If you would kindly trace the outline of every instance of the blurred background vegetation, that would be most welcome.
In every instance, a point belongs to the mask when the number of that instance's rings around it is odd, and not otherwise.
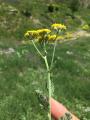
[[[24,33],[29,29],[45,28],[49,28],[52,23],[63,23],[67,26],[67,30],[69,34],[67,36],[67,41],[58,45],[56,51],[57,51],[55,57],[54,70],[52,71],[53,81],[55,89],[54,95],[53,97],[64,104],[70,111],[78,116],[82,120],[90,120],[90,0],[0,0],[0,120],[48,120],[47,111],[39,101],[35,93],[35,90],[40,90],[43,94],[47,95],[47,92],[45,84],[47,79],[46,76],[46,72],[45,68],[44,63],[39,57],[34,49],[32,45],[22,45],[22,40],[24,40]],[[52,44],[47,49],[51,54],[52,48]],[[51,55],[49,55],[48,58],[50,60]]]

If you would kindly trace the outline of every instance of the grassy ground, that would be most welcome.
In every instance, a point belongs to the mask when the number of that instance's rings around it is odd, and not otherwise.
[[[41,120],[43,119],[47,120],[47,110],[44,109],[40,104],[35,93],[35,90],[39,90],[43,92],[45,94],[47,94],[45,83],[46,83],[46,74],[43,61],[39,58],[37,54],[32,45],[28,46],[24,46],[20,45],[18,46],[13,48],[15,52],[11,53],[7,53],[9,51],[7,46],[1,47],[0,58],[0,120],[31,120],[29,119],[36,120]],[[90,53],[90,38],[82,38],[77,40],[73,41],[66,42],[61,44],[58,44],[57,49],[57,51],[55,57],[55,61],[53,73],[53,82],[55,86],[55,89],[54,98],[61,102],[65,105],[73,112],[79,117],[82,118],[79,120],[89,120],[90,116],[89,117],[90,101],[90,69]],[[50,52],[49,48],[48,49]],[[50,60],[50,55],[49,58]]]
[[[72,13],[70,8],[65,4],[63,4],[55,2],[52,4],[54,5],[53,12],[50,12],[48,6],[50,5],[49,2],[50,1],[40,0],[30,0],[28,3],[28,0],[22,0],[24,1],[16,2],[17,3],[9,2],[10,3],[4,2],[0,2],[0,38],[2,37],[10,39],[8,38],[10,37],[14,38],[13,37],[19,40],[24,39],[23,36],[23,35],[27,29],[39,28],[43,27],[47,27],[51,25],[52,23],[57,22],[65,23],[68,27],[68,31],[76,30],[80,25],[81,24],[80,20],[75,17],[74,14],[75,13]],[[89,24],[90,19],[89,18],[89,14],[87,14],[87,18],[85,17],[84,17],[88,24]],[[78,13],[77,11],[77,15],[81,15],[80,14],[83,16],[83,13],[80,12]],[[84,13],[89,13],[90,10],[86,10]],[[56,7],[59,10],[55,10]],[[7,1],[9,0],[5,0]],[[80,11],[82,11],[81,9]]]

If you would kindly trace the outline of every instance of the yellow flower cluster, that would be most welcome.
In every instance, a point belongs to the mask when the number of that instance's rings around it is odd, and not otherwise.
[[[57,23],[53,24],[52,23],[51,28],[54,28],[50,30],[51,29],[44,29],[32,30],[28,31],[25,33],[25,37],[28,37],[33,40],[35,39],[39,41],[40,42],[46,41],[50,41],[51,43],[51,41],[62,40],[65,38],[61,36],[60,37],[58,33],[58,36],[56,33],[55,35],[53,29],[55,29],[59,31],[60,30],[65,30],[66,28],[66,26],[62,24],[55,24]]]
[[[51,32],[51,30],[47,29],[40,29],[38,30],[34,30],[28,31],[25,33],[25,37],[37,38],[41,36],[42,35],[43,35],[47,34]]]
[[[54,25],[53,23],[51,27],[54,29],[59,30],[66,30],[66,26],[63,24],[59,24],[55,23]]]

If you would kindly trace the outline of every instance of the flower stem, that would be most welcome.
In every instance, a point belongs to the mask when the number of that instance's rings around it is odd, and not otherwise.
[[[51,120],[51,105],[50,100],[52,95],[52,91],[50,90],[52,90],[51,85],[51,77],[49,65],[48,66],[47,56],[45,56],[44,59],[46,66],[48,74],[48,84],[49,90],[48,88],[49,92],[49,120]]]
[[[36,50],[41,57],[44,58],[44,57],[38,48],[33,40],[32,41],[32,42]]]
[[[58,30],[56,34],[56,36],[54,45],[52,57],[51,61],[50,70],[52,68],[55,55],[56,48],[57,44],[57,40],[58,34],[60,31]]]
[[[53,51],[52,58],[51,62],[50,69],[52,68],[55,55],[56,45],[57,45],[57,41],[55,41]]]

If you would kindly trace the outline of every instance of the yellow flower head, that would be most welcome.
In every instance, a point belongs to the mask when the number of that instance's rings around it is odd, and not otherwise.
[[[25,33],[25,37],[37,38],[39,34],[38,33],[36,30],[31,30],[29,31],[28,31]]]
[[[56,35],[48,35],[48,41],[55,41],[56,39]]]
[[[51,30],[47,29],[41,29],[37,30],[37,31],[39,35],[43,34],[47,34],[51,32]]]
[[[56,34],[52,35],[48,35],[48,41],[53,41],[60,40],[64,40],[64,36],[56,36]]]
[[[66,30],[66,26],[64,24],[60,24],[54,23],[56,24],[52,24],[51,26],[53,29],[60,30],[58,29],[62,30]]]

